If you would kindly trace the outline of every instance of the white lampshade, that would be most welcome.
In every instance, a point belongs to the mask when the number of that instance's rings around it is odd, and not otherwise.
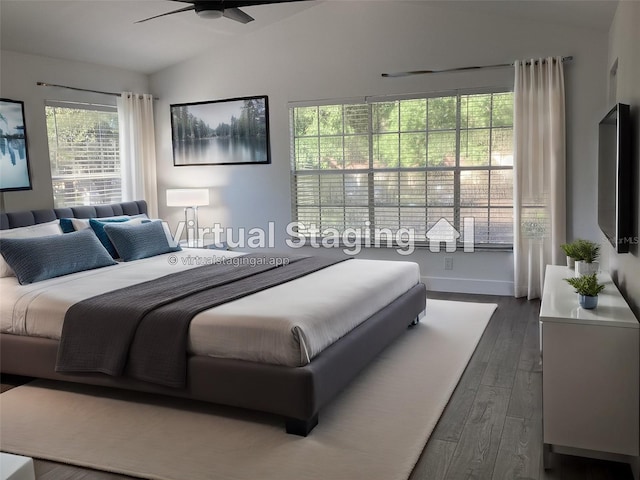
[[[166,196],[167,206],[172,207],[193,207],[209,205],[209,189],[166,189]]]

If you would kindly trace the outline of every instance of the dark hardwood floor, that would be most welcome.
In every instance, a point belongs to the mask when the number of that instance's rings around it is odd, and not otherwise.
[[[541,480],[624,480],[633,479],[629,465],[557,454],[552,455],[552,468],[546,471],[542,468],[542,440],[541,367],[539,361],[538,324],[539,302],[507,297],[430,292],[430,298],[465,301],[492,302],[498,306],[448,405],[430,438],[409,480],[456,480],[460,479]],[[133,478],[44,461],[35,460],[36,478],[40,480],[120,480]],[[29,379],[2,376],[2,392]]]
[[[540,302],[506,297],[430,292],[429,297],[438,299],[497,303],[498,307],[491,320],[455,391],[429,440],[409,480],[450,480],[467,479],[506,480],[523,479],[540,480],[624,480],[633,478],[630,467],[624,464],[564,455],[552,454],[552,468],[545,471],[542,465],[542,377],[539,350],[539,334],[538,319]]]

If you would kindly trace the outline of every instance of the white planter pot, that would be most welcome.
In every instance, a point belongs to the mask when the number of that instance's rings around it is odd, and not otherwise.
[[[570,269],[574,269],[575,265],[575,261],[572,257],[568,256],[566,256],[567,267]]]
[[[575,261],[575,276],[578,277],[584,275],[588,275],[599,272],[599,262],[596,261],[591,263],[587,263],[583,261]]]

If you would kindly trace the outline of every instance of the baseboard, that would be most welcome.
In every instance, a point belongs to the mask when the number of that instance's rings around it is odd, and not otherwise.
[[[443,292],[478,294],[509,296],[514,296],[514,287],[513,282],[503,281],[459,278],[422,276],[422,281],[426,284],[428,290]]]

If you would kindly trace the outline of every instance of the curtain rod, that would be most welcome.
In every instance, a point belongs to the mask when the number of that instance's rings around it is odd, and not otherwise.
[[[382,73],[381,76],[388,78],[394,78],[424,74],[433,74],[453,72],[475,70],[480,69],[493,68],[514,67],[515,62],[510,63],[498,64],[491,65],[461,67],[439,70],[421,70],[390,73]],[[573,56],[562,57],[562,63],[573,60]],[[526,64],[530,64],[532,62],[526,62]],[[537,60],[533,62],[537,64]]]
[[[105,95],[120,97],[121,95],[120,93],[100,91],[75,87],[66,86],[64,85],[54,84],[42,82],[37,82],[37,86],[51,87],[62,88],[71,90],[78,91],[93,93]],[[154,100],[159,100],[158,98],[154,97]]]

